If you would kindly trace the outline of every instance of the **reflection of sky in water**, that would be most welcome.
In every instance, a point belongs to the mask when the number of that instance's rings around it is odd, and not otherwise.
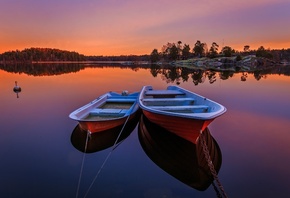
[[[82,154],[73,147],[70,142],[70,136],[77,122],[67,118],[70,112],[94,99],[98,96],[110,90],[115,91],[129,90],[131,92],[140,90],[143,85],[152,85],[156,88],[165,88],[168,84],[160,79],[160,75],[153,79],[149,69],[142,69],[137,70],[114,68],[87,68],[77,73],[73,73],[56,76],[45,76],[39,77],[15,74],[0,71],[0,107],[1,111],[0,122],[0,154],[1,158],[0,169],[0,194],[15,197],[31,197],[74,196],[79,175]],[[240,81],[240,74],[235,74],[234,77],[224,80],[217,79],[215,83],[209,84],[208,80],[196,86],[189,80],[185,82],[181,82],[180,86],[189,89],[216,101],[224,105],[228,109],[227,113],[215,120],[209,127],[213,136],[217,141],[222,151],[223,159],[219,177],[229,197],[285,197],[290,194],[288,187],[290,180],[289,162],[290,124],[290,94],[289,90],[290,78],[276,75],[267,75],[266,79],[256,80],[249,74],[246,82]],[[133,132],[114,152],[94,186],[90,196],[109,193],[133,196],[161,192],[181,197],[211,197],[216,195],[211,187],[205,192],[199,192],[189,188],[163,172],[147,158],[139,144],[136,132]],[[93,178],[109,150],[105,150],[94,154],[88,154],[86,160],[81,190],[82,194]],[[18,100],[12,89],[16,79],[22,88]]]
[[[210,126],[213,128],[212,133],[221,146],[224,158],[222,168],[229,177],[229,181],[234,178],[238,178],[237,184],[232,181],[229,188],[240,190],[240,197],[247,197],[250,193],[254,196],[276,196],[274,188],[279,191],[278,195],[285,198],[287,194],[286,189],[289,182],[289,161],[286,156],[290,156],[289,142],[290,144],[290,136],[289,132],[290,126],[290,112],[288,111],[290,108],[290,93],[286,91],[290,83],[289,76],[287,80],[277,80],[277,76],[273,76],[264,80],[256,81],[239,82],[234,85],[226,85],[228,94],[222,93],[227,97],[223,100],[223,104],[228,108],[228,112],[224,116],[220,118],[221,122],[216,121]],[[249,194],[242,193],[247,190]],[[224,127],[223,123],[227,123]],[[218,129],[221,129],[221,134]],[[228,82],[222,83],[227,84]]]

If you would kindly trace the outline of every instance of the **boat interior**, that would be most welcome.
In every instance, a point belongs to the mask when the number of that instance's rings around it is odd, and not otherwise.
[[[202,113],[209,112],[210,110],[209,106],[204,104],[202,104],[197,102],[197,98],[194,98],[194,96],[187,96],[185,93],[178,90],[149,90],[145,92],[145,95],[142,101],[144,105],[157,110],[182,113]]]
[[[114,97],[110,97],[102,104],[97,106],[90,110],[89,115],[85,118],[87,119],[91,118],[92,119],[98,117],[123,117],[129,110],[136,101],[136,97],[134,98]]]

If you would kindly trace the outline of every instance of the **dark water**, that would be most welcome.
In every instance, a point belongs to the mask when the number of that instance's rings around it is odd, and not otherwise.
[[[66,67],[64,71],[57,67],[53,67],[53,73],[51,69],[43,69],[38,73],[35,65],[34,69],[24,69],[20,72],[10,69],[0,70],[0,107],[1,111],[0,122],[0,197],[16,198],[21,197],[76,197],[79,182],[78,197],[99,197],[216,197],[216,193],[213,187],[209,186],[205,191],[199,191],[180,181],[158,166],[146,153],[138,137],[138,125],[128,133],[124,135],[123,139],[113,151],[111,137],[117,137],[112,133],[107,137],[91,137],[96,141],[102,139],[100,148],[91,145],[90,152],[85,155],[82,151],[83,143],[75,141],[85,137],[75,134],[77,123],[68,118],[69,113],[108,91],[119,91],[126,90],[130,92],[139,91],[143,85],[150,85],[160,89],[176,83],[185,88],[217,101],[227,107],[228,112],[209,125],[209,131],[216,141],[222,155],[222,161],[218,176],[226,192],[229,197],[289,197],[290,171],[290,111],[290,76],[279,72],[269,73],[229,73],[207,72],[183,70],[168,70],[159,68],[87,67],[80,67],[74,66],[72,70]],[[16,80],[23,90],[18,95],[12,91]],[[182,169],[182,160],[180,165],[175,168]],[[80,175],[82,163],[84,167]],[[105,162],[99,174],[97,173]]]

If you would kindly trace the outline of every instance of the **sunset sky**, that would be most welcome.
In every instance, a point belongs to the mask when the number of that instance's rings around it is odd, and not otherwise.
[[[204,0],[200,1],[194,0],[79,0],[0,0],[0,53],[17,49],[22,50],[26,48],[35,47],[55,48],[64,50],[75,51],[85,55],[111,55],[150,54],[155,47],[160,51],[162,46],[168,42],[175,42],[180,41],[187,44],[192,48],[197,40],[204,42],[209,46],[215,41],[220,47],[229,46],[237,50],[243,50],[244,45],[249,45],[251,50],[262,46],[273,49],[290,48],[290,0]]]

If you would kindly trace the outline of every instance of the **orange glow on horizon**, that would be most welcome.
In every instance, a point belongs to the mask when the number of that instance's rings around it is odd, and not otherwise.
[[[160,52],[163,45],[167,44],[168,43],[164,43],[159,46],[154,46],[154,45],[147,47],[149,46],[137,48],[128,46],[129,47],[124,49],[120,48],[114,48],[112,49],[108,47],[106,48],[102,48],[102,50],[92,49],[88,49],[73,47],[66,47],[64,48],[60,46],[22,46],[18,47],[8,46],[1,46],[0,49],[0,53],[8,52],[11,51],[20,50],[20,51],[25,49],[34,47],[39,48],[51,48],[70,51],[74,51],[87,56],[110,56],[131,55],[148,55],[153,51],[151,50],[156,49]],[[256,42],[258,43],[248,44],[236,44],[230,45],[228,44],[223,46],[229,46],[234,49],[238,51],[243,51],[245,45],[249,45],[250,46],[250,50],[256,50],[261,46],[262,46],[266,49],[270,49],[271,50],[275,49],[279,50],[284,49],[290,49],[290,42],[280,43],[276,43],[270,42],[264,43]],[[194,46],[194,42],[193,44],[189,44],[191,48]],[[221,44],[219,50],[219,52],[222,48]],[[207,45],[210,46],[209,42]]]

